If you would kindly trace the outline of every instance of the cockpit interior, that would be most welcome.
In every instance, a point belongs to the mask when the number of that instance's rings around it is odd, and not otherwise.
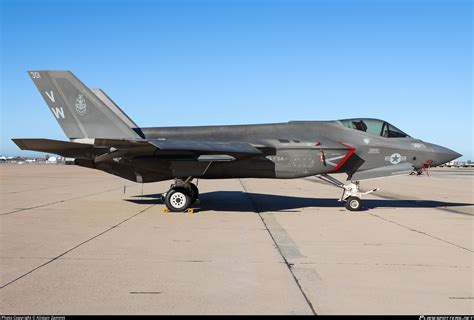
[[[399,129],[385,121],[377,119],[363,118],[358,119],[350,119],[338,120],[344,127],[365,132],[375,135],[384,137],[389,138],[404,138],[410,136]]]

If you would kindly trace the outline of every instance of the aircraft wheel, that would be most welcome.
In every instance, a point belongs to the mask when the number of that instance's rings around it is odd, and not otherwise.
[[[360,198],[350,196],[346,201],[345,205],[346,209],[350,210],[351,211],[360,211],[362,206]]]
[[[192,183],[190,183],[191,197],[191,203],[195,203],[199,196],[199,191],[196,185]]]
[[[191,205],[191,196],[189,192],[185,188],[181,187],[174,187],[167,192],[165,200],[165,204],[169,211],[176,212],[182,212],[188,209]]]

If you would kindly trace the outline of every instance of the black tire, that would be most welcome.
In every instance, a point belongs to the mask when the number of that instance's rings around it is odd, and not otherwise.
[[[174,187],[167,192],[165,199],[165,204],[169,211],[176,212],[183,212],[187,210],[191,205],[191,196],[189,192],[185,188],[181,187]]]
[[[191,197],[191,203],[195,203],[199,196],[199,191],[196,185],[192,183],[190,183]]]
[[[362,207],[361,201],[360,198],[351,196],[347,199],[345,204],[345,208],[351,211],[360,211]]]

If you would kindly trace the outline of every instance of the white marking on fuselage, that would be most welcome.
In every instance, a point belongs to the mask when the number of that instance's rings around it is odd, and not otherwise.
[[[333,158],[325,159],[325,162],[330,165],[336,167],[337,165],[337,163],[332,162],[332,161],[344,158],[346,156],[344,155],[340,156],[334,157]]]
[[[273,155],[268,155],[270,156],[266,156],[267,159],[271,161],[276,163],[280,162],[284,162],[288,160],[283,156]]]
[[[412,146],[415,148],[426,148],[426,146],[424,144],[420,143],[412,143]]]
[[[385,157],[385,161],[389,161],[390,163],[394,165],[399,163],[403,161],[406,161],[407,157],[405,156],[403,156],[398,153],[393,153],[392,155],[388,156]]]

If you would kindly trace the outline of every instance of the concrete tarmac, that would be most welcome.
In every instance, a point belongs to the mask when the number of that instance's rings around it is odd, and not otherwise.
[[[315,177],[291,180],[242,179],[199,181],[200,203],[195,214],[165,213],[158,193],[167,191],[170,181],[141,185],[102,172],[74,166],[52,165],[16,165],[2,164],[0,168],[0,314],[474,314],[474,169],[433,169],[430,176],[408,176],[362,181],[361,186],[365,189],[380,187],[381,191],[367,196],[363,202],[364,210],[356,213],[347,211],[337,200],[341,190],[325,184]]]

